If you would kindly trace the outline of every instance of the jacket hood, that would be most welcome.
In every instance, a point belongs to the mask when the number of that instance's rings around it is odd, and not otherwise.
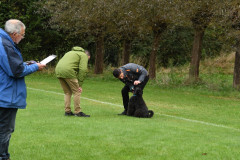
[[[11,38],[6,31],[4,31],[1,27],[0,30],[0,37],[7,39],[14,45],[15,45]]]
[[[72,51],[80,51],[84,52],[84,49],[80,47],[76,46],[72,48]]]

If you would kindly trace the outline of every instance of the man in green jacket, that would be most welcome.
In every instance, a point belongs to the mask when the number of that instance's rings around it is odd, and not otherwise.
[[[73,115],[81,117],[90,117],[90,115],[88,115],[84,114],[81,110],[80,103],[80,96],[82,92],[82,88],[83,82],[86,76],[88,61],[90,58],[90,53],[82,48],[75,46],[77,47],[73,47],[71,51],[67,52],[59,61],[55,69],[56,75],[59,80],[64,92],[65,96],[64,95],[65,107],[65,116],[71,116]],[[71,110],[71,99],[72,93],[74,96],[74,114]]]

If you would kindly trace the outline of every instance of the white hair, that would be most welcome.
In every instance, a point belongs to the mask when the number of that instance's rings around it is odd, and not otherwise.
[[[25,30],[26,27],[25,26],[20,20],[15,19],[11,19],[7,21],[6,20],[5,26],[5,30],[6,32],[11,34],[14,33],[20,33],[22,28]]]

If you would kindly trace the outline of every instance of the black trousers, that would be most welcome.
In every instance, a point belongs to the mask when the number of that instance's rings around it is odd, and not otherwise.
[[[121,93],[122,91],[122,97],[124,109],[127,111],[128,107],[129,99],[129,94],[130,90],[129,86],[125,85],[122,89]],[[142,82],[137,86],[141,87],[142,91],[143,90],[149,79],[149,76],[146,76],[143,82]]]
[[[8,154],[8,149],[11,136],[11,132],[12,134],[14,131],[15,126],[15,122],[17,111],[19,109],[15,108],[4,108],[0,107],[0,160],[4,160],[9,158],[10,156],[9,152]]]

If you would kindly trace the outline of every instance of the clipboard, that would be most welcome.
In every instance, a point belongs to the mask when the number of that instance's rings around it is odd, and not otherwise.
[[[40,63],[42,64],[46,64],[45,65],[57,57],[56,55],[51,55],[41,61]]]

